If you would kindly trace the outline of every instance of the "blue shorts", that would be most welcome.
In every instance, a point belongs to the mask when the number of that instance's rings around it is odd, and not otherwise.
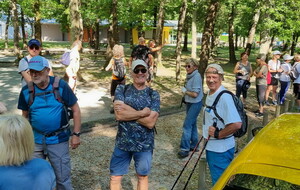
[[[225,170],[234,158],[234,152],[235,148],[234,148],[227,150],[228,151],[222,153],[214,152],[206,150],[206,157],[209,167],[212,180],[212,184],[214,185]]]
[[[115,147],[110,163],[110,175],[115,176],[119,176],[127,174],[128,172],[131,160],[133,157],[135,164],[134,162],[136,173],[139,175],[146,176],[150,173],[153,151],[149,152],[136,152],[124,151],[116,147]]]

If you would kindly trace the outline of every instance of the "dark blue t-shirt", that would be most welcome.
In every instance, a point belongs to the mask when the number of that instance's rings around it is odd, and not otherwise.
[[[53,87],[54,77],[50,76],[50,80],[49,84],[45,89],[41,89],[34,85],[35,97],[33,103],[30,107],[30,111],[28,106],[29,96],[29,90],[27,85],[22,88],[19,98],[18,109],[29,111],[29,121],[33,128],[44,133],[48,134],[55,131],[68,123],[65,112],[64,105],[55,98],[53,91]],[[60,79],[59,84],[59,92],[62,99],[66,106],[71,107],[77,102],[77,98],[66,82]],[[56,136],[46,137],[46,144],[56,144],[67,141],[70,135],[70,130],[62,132]],[[43,144],[43,135],[34,130],[33,131],[34,133],[35,143],[39,144]],[[44,92],[50,92],[45,94]],[[40,93],[42,95],[36,95]]]
[[[118,125],[118,131],[116,139],[116,146],[120,149],[126,151],[144,152],[148,151],[152,151],[154,147],[154,130],[146,127],[140,124],[134,120],[135,121],[120,121]],[[141,110],[147,107],[152,111],[159,112],[160,110],[160,99],[159,95],[157,91],[153,90],[148,87],[142,90],[137,90],[132,84],[126,86],[126,91],[124,85],[118,85],[115,92],[115,100],[119,100],[130,106],[136,110]]]

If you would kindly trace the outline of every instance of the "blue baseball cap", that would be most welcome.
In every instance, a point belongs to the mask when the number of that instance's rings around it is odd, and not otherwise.
[[[36,56],[32,58],[31,58],[28,64],[30,66],[27,68],[38,71],[42,71],[43,69],[47,67],[48,68],[49,68],[49,64],[48,60],[41,56]]]
[[[40,41],[35,39],[31,39],[28,43],[27,45],[30,46],[32,45],[36,45],[40,47],[41,45]]]

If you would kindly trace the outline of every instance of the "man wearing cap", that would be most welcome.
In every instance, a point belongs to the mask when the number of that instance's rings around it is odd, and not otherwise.
[[[28,42],[27,47],[27,49],[29,53],[30,54],[26,56],[20,60],[18,68],[18,72],[22,75],[21,82],[23,88],[30,80],[31,82],[31,77],[29,73],[28,64],[31,58],[39,55],[42,49],[41,44],[38,40],[34,39],[32,39]],[[49,64],[50,70],[49,75],[53,77],[53,73],[51,68],[51,64]]]
[[[29,69],[32,82],[22,88],[19,98],[18,109],[22,110],[22,115],[28,119],[33,128],[35,144],[34,158],[48,158],[54,170],[56,176],[57,190],[72,190],[71,179],[71,170],[69,150],[69,138],[71,133],[69,123],[66,112],[65,106],[70,107],[73,112],[73,120],[74,124],[73,131],[73,135],[70,142],[71,148],[77,148],[80,143],[81,116],[76,96],[74,94],[67,83],[62,80],[58,80],[58,91],[55,91],[53,87],[56,79],[55,77],[49,76],[50,69],[48,60],[40,56],[34,56],[29,62]],[[56,100],[55,92],[59,92],[61,101]],[[34,93],[33,100],[30,105],[30,93]],[[34,87],[29,87],[29,85]]]
[[[280,74],[282,71],[281,67],[280,69],[280,63],[281,65],[279,58],[280,60],[281,52],[279,51],[275,51],[274,50],[272,59],[268,61],[268,69],[271,74],[271,81],[267,88],[266,93],[265,102],[267,106],[270,106],[270,104],[268,101],[269,95],[272,90],[272,103],[273,105],[277,105],[277,99],[276,101],[277,96],[277,92],[278,82],[280,75]]]
[[[138,179],[137,189],[142,190],[148,190],[148,176],[150,173],[152,159],[154,144],[154,127],[159,115],[160,107],[160,98],[158,92],[152,89],[145,84],[148,76],[147,64],[142,60],[136,60],[132,62],[131,73],[133,84],[123,85],[118,85],[115,92],[114,107],[116,118],[119,122],[118,125],[118,129],[115,146],[110,163],[110,190],[121,190],[121,182],[122,176],[128,173],[129,166],[132,158],[134,159],[136,172]]]
[[[281,106],[284,103],[286,94],[288,90],[290,85],[291,79],[289,75],[290,72],[292,68],[291,63],[290,63],[294,57],[295,56],[291,56],[287,54],[283,56],[284,63],[283,64],[282,63],[280,67],[282,70],[279,80],[280,82],[280,89],[278,97],[279,98],[278,102]]]
[[[215,184],[218,179],[230,163],[234,157],[235,141],[233,135],[234,132],[241,128],[241,119],[230,94],[224,93],[220,98],[216,106],[216,110],[219,115],[224,121],[224,123],[218,120],[213,110],[208,106],[212,106],[214,101],[217,96],[221,91],[226,90],[222,83],[224,79],[224,72],[221,66],[217,64],[211,64],[207,66],[205,71],[206,83],[209,89],[206,100],[205,105],[204,113],[203,130],[203,137],[208,141],[206,147],[206,157],[209,167],[213,184]]]

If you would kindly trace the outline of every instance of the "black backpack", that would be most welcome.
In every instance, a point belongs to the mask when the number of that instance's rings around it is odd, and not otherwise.
[[[291,79],[292,80],[296,80],[299,76],[299,72],[296,67],[299,63],[295,63],[292,68],[289,74],[289,75]]]
[[[133,59],[134,60],[140,59],[141,60],[145,61],[145,64],[146,62],[149,66],[149,60],[148,55],[150,54],[150,50],[147,46],[141,45],[139,45],[135,47],[132,52],[131,56]]]
[[[217,112],[216,107],[217,104],[222,94],[227,93],[231,95],[233,99],[235,106],[236,107],[241,119],[242,123],[242,125],[240,129],[233,134],[234,137],[240,137],[244,136],[247,132],[248,124],[248,117],[244,108],[244,106],[241,100],[235,95],[231,92],[227,90],[222,90],[217,96],[215,100],[212,105],[213,106],[207,106],[207,108],[209,108],[213,110],[215,115],[216,115],[217,119],[221,121],[224,125],[224,121]]]

